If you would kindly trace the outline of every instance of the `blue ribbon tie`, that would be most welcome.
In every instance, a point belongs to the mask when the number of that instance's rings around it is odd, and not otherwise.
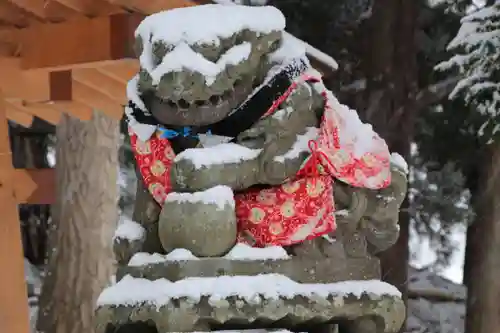
[[[160,133],[160,138],[172,139],[178,137],[178,136],[187,137],[198,138],[198,134],[191,134],[193,130],[189,127],[184,127],[179,131],[174,130],[160,127],[159,130],[161,134]],[[210,130],[205,134],[209,135],[212,134]]]

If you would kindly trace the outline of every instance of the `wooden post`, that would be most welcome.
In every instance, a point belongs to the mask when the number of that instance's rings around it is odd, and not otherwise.
[[[19,217],[16,199],[14,195],[14,169],[12,163],[7,121],[3,96],[0,90],[0,266],[3,270],[0,274],[0,332],[11,333],[29,333],[29,319],[28,310],[27,289],[25,279],[22,243]]]

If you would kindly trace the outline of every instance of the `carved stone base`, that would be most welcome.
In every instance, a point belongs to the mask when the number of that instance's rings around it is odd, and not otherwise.
[[[99,299],[96,314],[97,324],[97,333],[112,333],[121,327],[138,323],[148,323],[152,332],[191,332],[230,329],[282,328],[297,331],[317,331],[323,325],[334,323],[356,322],[361,318],[374,318],[376,324],[370,333],[391,333],[399,331],[405,317],[405,306],[397,290],[388,284],[378,281],[350,281],[326,284],[300,284],[276,273],[267,275],[211,278],[191,278],[174,282],[163,280],[152,281],[127,277],[103,292]],[[346,333],[355,333],[348,324]],[[360,324],[361,329],[367,325]]]
[[[330,283],[349,280],[365,280],[380,279],[379,259],[366,257],[367,258],[351,258],[347,259],[329,258],[316,259],[312,258],[296,258],[285,260],[231,260],[223,258],[202,258],[198,260],[168,261],[136,266],[119,266],[117,273],[118,281],[128,274],[137,278],[144,278],[150,280],[165,278],[171,281],[176,281],[190,277],[209,277],[243,275],[255,275],[273,273],[281,274],[301,283]]]

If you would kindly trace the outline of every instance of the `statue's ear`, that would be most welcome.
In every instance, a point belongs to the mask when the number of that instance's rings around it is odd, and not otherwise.
[[[398,201],[399,206],[401,204],[406,196],[408,187],[408,182],[406,170],[397,165],[393,165],[391,162],[391,183],[390,187],[392,190],[395,197]]]
[[[394,174],[401,176],[405,178],[407,173],[405,169],[403,169],[403,167],[397,164],[395,164],[391,162],[390,167],[392,175],[394,176]]]
[[[406,178],[409,172],[408,165],[404,158],[399,154],[397,153],[392,153],[390,157],[390,165],[391,171],[398,171],[403,174]]]

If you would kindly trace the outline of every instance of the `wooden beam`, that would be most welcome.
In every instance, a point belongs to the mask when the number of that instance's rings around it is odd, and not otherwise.
[[[144,16],[136,13],[125,13],[90,19],[81,19],[55,24],[44,24],[22,30],[22,42],[21,65],[23,69],[39,69],[52,70],[71,67],[80,64],[97,63],[133,57],[134,31]]]
[[[0,39],[4,42],[13,43],[18,44],[18,47],[20,47],[21,37],[21,29],[14,28],[10,28],[10,27],[7,28],[3,27],[5,28],[0,28]]]
[[[24,13],[20,9],[20,8],[11,3],[7,1],[2,1],[0,4],[0,20],[9,24],[13,26],[20,27],[27,27],[30,23],[30,18]]]
[[[98,111],[103,112],[113,119],[120,120],[123,115],[123,106],[118,103],[117,101],[113,100],[106,95],[88,86],[77,81],[73,81],[73,97],[75,101],[85,104],[94,109]]]
[[[56,197],[56,183],[55,170],[52,168],[47,168],[43,169],[14,169],[14,175],[16,182],[14,192],[18,204],[54,204]]]
[[[199,0],[200,1],[184,0],[158,0],[154,1],[134,0],[107,0],[114,4],[121,5],[130,9],[138,11],[145,14],[152,14],[160,11],[177,8],[195,6],[201,3],[209,3],[209,1]]]
[[[55,117],[54,111],[64,112],[85,121],[91,119],[94,109],[104,112],[110,117],[120,119],[123,112],[120,103],[110,97],[110,92],[102,93],[100,87],[93,83],[94,89],[72,79],[72,71],[66,70],[64,71],[49,72],[50,82],[50,96],[49,100],[34,102],[24,102],[21,106],[18,104],[14,106],[22,107],[22,110],[36,115],[42,117],[49,112]],[[120,92],[116,86],[113,91],[119,94],[124,94],[125,89],[125,85],[123,84]],[[53,118],[54,123],[60,118]],[[36,70],[34,73],[43,73]],[[113,80],[106,77],[105,80]],[[48,107],[55,110],[47,110]]]
[[[135,59],[123,59],[125,60],[115,62],[111,64],[97,68],[98,71],[105,74],[110,77],[123,82],[127,82],[135,76],[139,71],[139,61]]]
[[[0,28],[0,44],[2,49],[0,52],[0,56],[5,57],[13,57],[19,55],[21,45],[20,44],[20,30],[11,28]]]
[[[30,127],[34,120],[33,115],[24,112],[7,104],[6,106],[5,104],[5,112],[7,119],[12,121],[26,128]]]
[[[81,83],[95,90],[100,92],[104,95],[122,105],[126,104],[128,99],[126,93],[126,82],[112,78],[106,75],[106,73],[101,72],[95,69],[73,69],[72,74],[73,80]]]
[[[60,22],[69,18],[73,17],[78,14],[78,13],[54,1],[28,0],[6,0],[10,3],[35,16],[39,19],[48,21],[49,22]]]
[[[19,66],[19,59],[15,58],[0,58],[0,70],[2,74],[0,77],[0,89],[4,90],[4,95],[9,98],[18,98],[32,100],[46,100],[50,98],[50,86],[49,75],[46,73],[24,73]]]
[[[4,42],[0,40],[0,56],[11,56],[15,55],[16,51],[17,51],[16,46],[16,45],[9,43]]]
[[[14,110],[22,113],[26,115],[30,115],[35,116],[53,125],[57,125],[61,118],[62,113],[66,113],[83,121],[89,121],[92,117],[92,107],[77,101],[60,101],[38,102],[32,102],[9,99],[6,99],[7,110]]]
[[[83,121],[91,120],[93,108],[80,102],[75,101],[63,102],[29,102],[10,99],[5,100],[7,118],[12,121],[26,128],[30,128],[37,117],[40,120],[47,122],[48,124],[56,126],[60,121],[62,113],[67,113],[70,115]]]
[[[33,121],[30,127],[26,128],[13,122],[10,124],[10,134],[13,136],[19,135],[28,136],[38,136],[42,135],[55,134],[56,127],[36,117],[34,117]]]
[[[43,103],[32,103],[24,101],[25,100],[6,99],[5,102],[7,110],[14,110],[28,115],[35,116],[48,122],[54,125],[58,124],[61,118],[61,112],[47,104]]]
[[[32,101],[71,101],[71,74],[63,75],[59,73],[51,73],[40,71],[23,71],[20,67],[20,59],[11,57],[0,57],[0,89],[3,89],[4,94],[7,98],[11,98]]]
[[[29,333],[29,325],[28,302],[24,268],[24,258],[21,238],[21,234],[19,216],[17,204],[14,195],[14,171],[12,163],[8,131],[7,119],[3,105],[3,97],[0,90],[0,213],[1,217],[0,226],[0,265],[7,273],[0,275],[0,298],[0,331],[12,333]]]
[[[110,4],[106,1],[100,0],[53,0],[75,11],[91,17],[98,16],[103,16],[115,14],[124,12],[124,10],[118,6]]]
[[[72,101],[68,102],[52,102],[54,103],[49,102],[48,104],[55,109],[62,113],[67,113],[70,115],[83,121],[89,121],[92,117],[93,111],[92,107],[80,102],[76,101]]]

